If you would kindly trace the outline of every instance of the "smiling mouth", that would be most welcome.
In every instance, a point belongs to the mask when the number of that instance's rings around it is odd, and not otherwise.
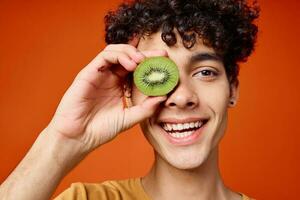
[[[200,129],[206,124],[208,120],[200,120],[198,121],[186,123],[166,123],[164,122],[160,123],[161,128],[170,136],[175,139],[184,139],[188,138],[195,133]]]

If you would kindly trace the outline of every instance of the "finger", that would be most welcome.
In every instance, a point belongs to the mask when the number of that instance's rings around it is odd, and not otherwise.
[[[136,65],[134,61],[127,55],[127,57],[126,58],[126,53],[118,51],[113,51],[106,48],[106,50],[104,50],[95,57],[86,67],[81,70],[84,71],[88,71],[94,73],[98,71],[103,71],[115,64],[120,64],[124,66],[127,70],[132,70],[132,67]]]
[[[143,51],[139,53],[143,55],[142,57],[144,57],[138,60],[140,61],[136,62],[135,60],[136,64],[132,70],[132,71],[135,70],[135,69],[139,63],[143,61],[146,57],[161,56],[167,56],[167,52],[164,50],[151,50],[147,51]],[[111,67],[111,71],[118,76],[118,77],[123,78],[128,74],[128,71],[121,66],[113,66],[115,67]],[[129,54],[127,55],[131,58],[133,57],[130,57],[132,53],[128,52]]]
[[[134,47],[130,45],[126,44],[111,44],[113,45],[108,45],[105,49],[105,50],[112,51],[117,51],[126,53],[131,59],[137,63],[139,63],[147,57],[162,56],[168,56],[167,51],[165,50],[160,49],[156,50],[147,50],[141,51]]]
[[[168,56],[168,54],[166,50],[149,50],[145,51],[142,51],[143,55],[147,57],[163,56]]]
[[[139,63],[143,61],[146,57],[161,56],[167,56],[167,52],[164,50],[152,50],[148,51],[145,51],[139,52],[143,55],[143,59],[138,59],[141,60],[137,62],[135,61],[137,65],[135,65],[134,69],[131,71],[135,70],[135,69]],[[121,66],[117,66],[111,67],[111,71],[120,78],[123,79],[128,73],[128,71]],[[128,54],[129,58],[131,56],[130,53]]]
[[[140,40],[140,37],[139,37],[135,35],[128,43],[128,44],[133,46],[136,47],[137,47]]]
[[[158,106],[161,103],[167,99],[167,96],[160,96],[158,97],[147,97],[147,98],[143,103],[129,108],[125,108],[125,122],[124,126],[127,127],[131,127],[140,122],[150,117],[155,113]]]
[[[112,45],[108,45],[104,50],[105,51],[116,51],[126,53],[134,62],[138,63],[142,61],[146,57],[138,50],[134,46],[127,44],[110,44]],[[137,41],[131,41],[134,43]]]
[[[103,51],[94,58],[91,63],[90,63],[79,73],[75,79],[83,79],[87,81],[96,86],[98,86],[101,82],[101,76],[107,76],[107,73],[100,73],[106,70],[110,67],[114,65],[113,69],[111,71],[120,78],[124,78],[130,71],[134,71],[138,63],[133,60],[130,55],[123,52],[116,51],[112,51],[108,50],[114,48],[111,47],[104,51]],[[167,56],[167,52],[164,50],[151,50],[145,51],[140,52],[146,57],[159,56]]]
[[[101,52],[101,57],[97,57],[86,67],[81,70],[76,77],[74,81],[83,80],[93,86],[93,88],[97,89],[103,81],[104,79],[106,80],[111,79],[117,80],[117,79],[125,77],[129,72],[128,70],[132,71],[136,66],[136,63],[129,58],[125,53],[117,52]],[[115,75],[117,75],[120,77],[111,76],[113,72],[114,71],[108,70],[107,69],[112,66],[115,66],[112,68],[121,69],[122,69],[120,73]],[[123,67],[120,66],[122,65]],[[98,69],[100,68],[101,70]]]

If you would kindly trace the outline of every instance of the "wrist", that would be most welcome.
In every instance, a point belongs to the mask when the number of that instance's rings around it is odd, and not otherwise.
[[[66,173],[74,167],[89,153],[86,149],[85,151],[84,145],[78,140],[72,138],[68,138],[57,132],[49,127],[46,127],[42,132],[39,137],[38,139],[41,144],[40,146],[45,147],[46,155],[49,155],[51,160],[52,160],[57,167],[64,169],[64,172],[66,169]]]
[[[51,195],[63,177],[85,157],[86,153],[83,152],[77,142],[60,136],[58,133],[52,132],[54,131],[47,126],[41,133],[27,154],[17,167],[1,185],[0,198],[11,199],[49,199]],[[41,184],[35,184],[37,183],[43,183]]]

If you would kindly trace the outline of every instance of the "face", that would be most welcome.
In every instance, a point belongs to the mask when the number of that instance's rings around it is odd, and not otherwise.
[[[157,113],[140,124],[144,134],[149,142],[153,147],[159,159],[179,169],[194,169],[201,165],[208,157],[214,148],[216,148],[225,131],[227,123],[227,110],[231,99],[230,88],[223,63],[218,57],[213,49],[206,46],[199,40],[192,49],[186,49],[182,44],[180,38],[177,38],[177,44],[172,47],[168,47],[161,39],[159,32],[147,37],[141,39],[137,48],[141,50],[163,49],[167,51],[168,57],[176,63],[179,69],[180,75],[180,80],[178,86],[169,94],[167,100],[158,108]],[[132,93],[132,101],[133,105],[141,103],[147,96],[143,95],[133,84]],[[233,93],[236,93],[237,88],[233,88]]]

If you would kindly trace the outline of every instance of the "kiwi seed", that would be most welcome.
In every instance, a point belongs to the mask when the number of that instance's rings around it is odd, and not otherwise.
[[[148,58],[139,64],[133,74],[134,78],[134,82],[137,88],[144,94],[148,96],[160,96],[165,95],[172,91],[178,83],[179,79],[179,71],[177,65],[173,61],[166,57],[159,56],[155,57]]]

